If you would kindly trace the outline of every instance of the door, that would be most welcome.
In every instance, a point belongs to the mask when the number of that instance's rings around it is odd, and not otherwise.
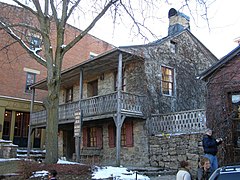
[[[94,81],[89,82],[87,87],[88,91],[88,97],[97,96],[98,94],[98,80],[94,80]]]
[[[11,123],[12,115],[12,111],[6,110],[4,115],[4,119],[3,132],[2,138],[5,140],[10,140]]]
[[[13,143],[18,145],[20,147],[27,147],[28,130],[29,121],[30,117],[30,113],[24,112],[16,112],[15,124],[14,129],[14,136]]]

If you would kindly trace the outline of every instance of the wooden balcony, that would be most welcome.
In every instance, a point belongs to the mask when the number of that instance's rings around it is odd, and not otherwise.
[[[112,117],[117,111],[117,92],[109,94],[100,96],[96,96],[84,99],[81,100],[81,105],[83,116],[83,120],[89,120],[103,118]],[[122,99],[121,109],[122,113],[131,116],[138,116],[142,117],[143,116],[143,112],[142,107],[144,100],[144,96],[135,95],[130,93],[122,92],[121,101]],[[80,105],[79,101],[75,101],[77,102],[68,103],[68,104],[59,105],[59,124],[72,123],[74,122],[74,115],[76,111],[79,111],[79,105]],[[46,111],[41,111],[39,112],[35,112],[31,114],[31,123],[30,121],[31,126],[43,127],[46,126],[46,120],[47,118]]]

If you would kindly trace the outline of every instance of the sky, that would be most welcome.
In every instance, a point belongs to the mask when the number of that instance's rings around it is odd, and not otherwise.
[[[187,8],[179,9],[182,5],[179,0],[168,0],[169,4],[163,3],[167,0],[161,0],[162,3],[159,8],[154,10],[152,13],[161,18],[157,19],[151,20],[146,23],[147,28],[154,32],[157,38],[149,37],[149,41],[154,41],[160,38],[167,36],[168,26],[168,19],[167,15],[170,8],[174,8],[182,12],[190,17],[191,32],[218,58],[221,58],[235,48],[238,44],[234,40],[240,36],[240,12],[239,14],[240,0],[208,0],[208,17],[209,27],[206,20],[203,20],[200,16],[202,12],[197,13],[194,11],[195,5],[190,6],[192,9],[191,14]],[[109,14],[106,14],[96,25],[89,33],[103,40],[116,46],[136,45],[146,43],[140,36],[134,36],[130,34],[129,25],[121,23],[117,23],[114,27],[112,22],[109,18]],[[83,29],[79,24],[84,25],[81,23],[72,22],[69,22],[74,25],[78,28]],[[0,0],[1,2],[5,2],[10,3],[10,0]],[[190,2],[196,2],[191,0]]]
[[[239,45],[233,41],[240,36],[240,12],[239,14],[240,0],[217,0],[209,5],[208,13],[209,23],[209,28],[206,21],[195,15],[194,17],[191,16],[188,10],[182,12],[190,17],[190,21],[191,31],[217,58],[220,58],[227,54],[236,47]],[[141,40],[136,38],[130,39],[128,34],[123,35],[124,30],[116,31],[115,36],[111,36],[111,30],[107,33],[100,33],[106,31],[105,27],[100,23],[91,33],[96,36],[111,43],[116,46],[139,44],[141,44]],[[172,3],[168,5],[165,4],[163,9],[161,10],[163,18],[158,22],[155,21],[150,28],[159,30],[155,33],[160,37],[164,37],[167,36],[168,26],[168,17],[167,17],[169,9],[173,7],[178,10],[180,6],[175,3]],[[155,38],[151,40],[156,40]]]

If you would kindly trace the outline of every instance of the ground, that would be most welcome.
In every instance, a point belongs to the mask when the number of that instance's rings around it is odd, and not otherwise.
[[[69,179],[74,180],[90,180],[91,178],[91,168],[90,166],[74,164],[68,165],[70,164],[48,164],[40,163],[33,161],[26,161],[22,160],[20,161],[10,161],[0,162],[0,175],[0,179],[19,180],[22,180],[29,179],[33,172],[45,170],[46,171],[53,169],[55,169],[58,173],[57,178],[58,176],[58,180],[65,180]],[[15,173],[19,174],[19,176],[3,177],[2,175],[12,174]],[[43,178],[41,177],[37,177],[39,178],[30,178],[35,180],[39,179],[39,180]]]
[[[57,170],[58,174],[57,176],[58,180],[90,180],[92,176],[92,173],[91,166],[76,164],[49,164],[39,163],[35,161],[23,160],[1,161],[0,159],[0,180],[2,179],[11,180],[22,180],[29,179],[32,174],[32,172],[41,171],[48,171],[53,169]],[[150,180],[175,180],[176,176],[175,175],[159,174],[158,176],[150,177]],[[32,178],[30,179],[39,180],[47,179],[47,175],[46,177],[40,176],[41,177]],[[113,178],[118,176],[115,176],[111,178],[107,178],[99,177],[96,179],[106,180],[110,180],[115,179]],[[109,169],[111,169],[112,168],[108,167],[108,172],[104,171],[104,176],[109,173]],[[15,172],[19,175],[17,176],[7,176],[9,174],[14,175]],[[121,170],[119,170],[123,168],[119,167],[117,171],[121,172],[125,172]],[[134,179],[132,178],[123,178],[123,176],[121,177],[125,180]],[[142,179],[140,180],[146,179],[138,177],[139,180]],[[106,169],[106,167],[102,168],[101,167],[102,170]],[[114,175],[118,174],[116,171]],[[111,173],[114,171],[110,171]],[[1,175],[5,175],[5,176],[1,176]]]

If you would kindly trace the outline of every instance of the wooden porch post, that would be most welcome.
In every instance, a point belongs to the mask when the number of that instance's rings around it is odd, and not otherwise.
[[[27,152],[27,157],[30,158],[31,141],[31,132],[32,134],[31,122],[34,104],[35,94],[35,88],[32,88],[31,94],[31,98],[30,113],[30,119],[29,124],[28,137]]]
[[[117,88],[117,113],[115,122],[116,128],[116,165],[119,166],[120,166],[120,161],[121,143],[121,129],[122,125],[121,110],[121,106],[122,102],[121,98],[122,94],[121,89],[122,91],[122,54],[120,51],[118,61],[118,74],[117,81],[118,79]]]
[[[84,69],[80,68],[80,72],[79,87],[79,115],[80,117],[79,122],[78,126],[79,124],[79,131],[77,135],[75,135],[75,139],[76,155],[76,161],[79,162],[80,162],[80,150],[81,142],[82,138],[81,140],[82,126],[82,118],[83,120],[82,111],[83,113],[81,106],[81,101],[83,97],[83,70]]]

